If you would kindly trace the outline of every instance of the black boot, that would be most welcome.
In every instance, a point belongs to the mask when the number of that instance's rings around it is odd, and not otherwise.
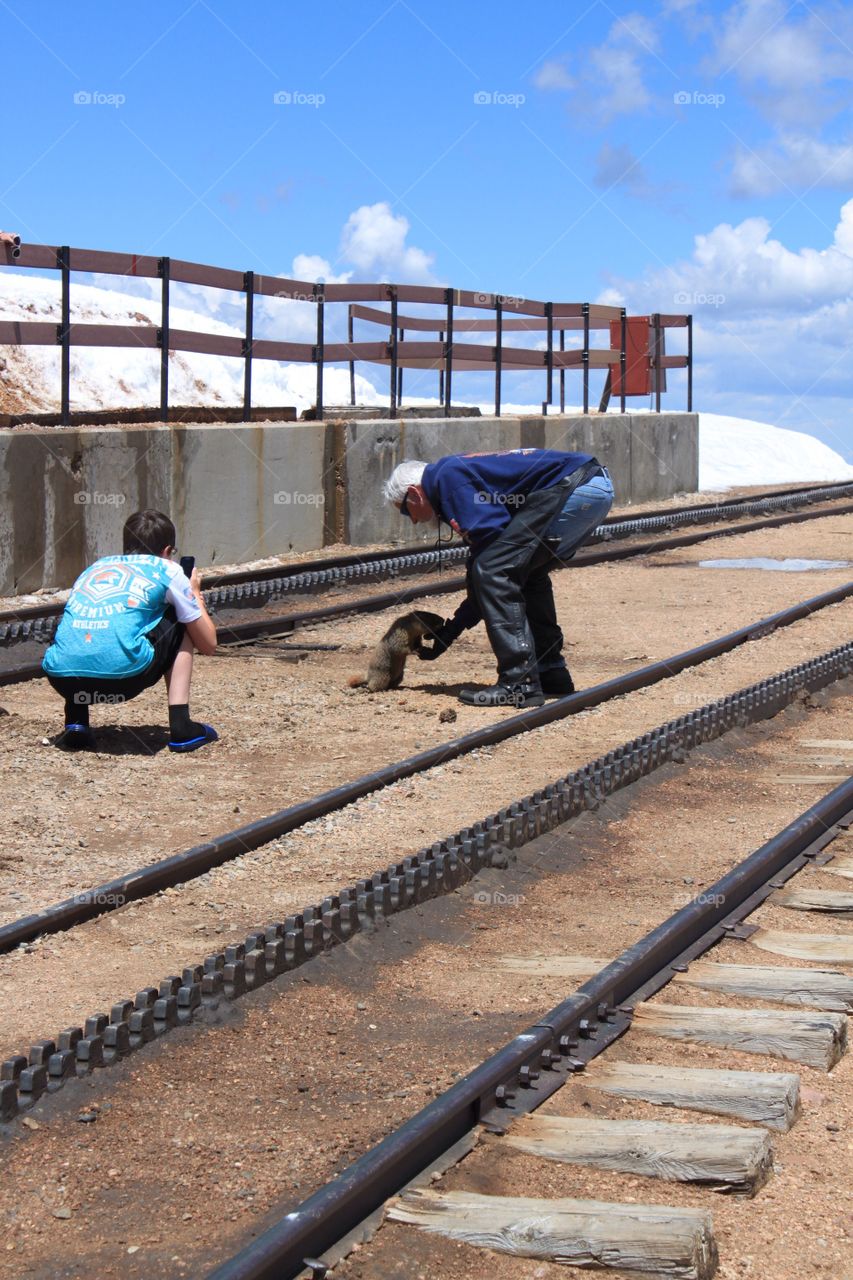
[[[547,697],[564,697],[573,694],[576,690],[570,674],[566,667],[558,667],[538,673],[543,694]]]
[[[518,683],[510,684],[499,681],[496,685],[486,689],[464,688],[460,691],[459,699],[463,704],[479,707],[513,707],[519,709],[544,705],[545,698],[538,684],[529,679]]]

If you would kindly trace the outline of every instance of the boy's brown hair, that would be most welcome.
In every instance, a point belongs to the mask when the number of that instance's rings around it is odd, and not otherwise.
[[[173,523],[167,515],[157,510],[144,510],[132,514],[126,521],[123,531],[123,551],[124,555],[137,554],[145,554],[160,556],[167,546],[175,548],[176,531]]]

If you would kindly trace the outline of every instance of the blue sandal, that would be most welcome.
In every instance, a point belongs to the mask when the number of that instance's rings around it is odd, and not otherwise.
[[[204,732],[201,736],[195,737],[185,741],[174,742],[169,741],[168,746],[170,751],[182,753],[190,752],[198,749],[210,743],[217,741],[219,736],[213,727],[207,724],[202,725]]]

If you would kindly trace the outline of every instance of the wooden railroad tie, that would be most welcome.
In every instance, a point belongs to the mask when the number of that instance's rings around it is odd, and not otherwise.
[[[716,1114],[758,1123],[769,1129],[787,1132],[795,1122],[799,1109],[799,1076],[793,1073],[760,1072],[662,1066],[657,1064],[638,1064],[621,1061],[608,1062],[593,1060],[578,1079],[580,1083],[621,1098],[639,1098],[652,1104]]]
[[[749,943],[761,949],[794,958],[833,964],[853,965],[853,934],[810,934],[760,928],[749,936]]]
[[[725,1047],[748,1053],[777,1057],[806,1064],[827,1072],[839,1061],[847,1047],[847,1018],[845,1014],[819,1011],[784,1011],[757,1009],[737,1009],[642,1003],[636,1009],[632,1025],[638,1029],[668,1039]]]
[[[674,985],[691,987],[824,1010],[832,1010],[846,1013],[853,1012],[853,977],[830,969],[798,969],[783,967],[722,964],[709,961],[699,961],[691,964],[688,973],[675,975]]]
[[[849,879],[853,879],[853,857],[835,857],[830,861],[820,867],[820,871],[825,871]]]
[[[772,1145],[767,1130],[725,1125],[550,1116],[539,1113],[522,1117],[498,1143],[546,1159],[668,1180],[706,1184],[716,1190],[752,1197],[767,1180],[772,1166]]]
[[[841,892],[816,888],[801,888],[777,891],[770,897],[770,902],[792,910],[826,912],[853,913],[853,892]]]
[[[619,1269],[686,1280],[711,1280],[717,1270],[718,1256],[711,1215],[703,1211],[652,1205],[626,1204],[570,1199],[542,1199],[485,1195],[461,1191],[439,1192],[428,1189],[414,1189],[403,1194],[388,1210],[390,1220],[415,1225],[448,1238],[513,1255],[578,1266]]]

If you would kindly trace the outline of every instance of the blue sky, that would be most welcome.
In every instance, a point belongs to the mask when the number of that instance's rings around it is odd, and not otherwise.
[[[632,312],[691,310],[696,318],[696,405],[810,431],[853,459],[847,331],[853,319],[853,204],[844,212],[853,184],[849,82],[853,64],[853,12],[836,3],[676,0],[631,4],[431,0],[332,0],[321,7],[267,0],[152,0],[145,6],[0,2],[5,118],[0,223],[33,241],[157,253],[268,273],[439,282],[542,299],[624,301]],[[673,379],[672,407],[683,407],[683,395]]]

